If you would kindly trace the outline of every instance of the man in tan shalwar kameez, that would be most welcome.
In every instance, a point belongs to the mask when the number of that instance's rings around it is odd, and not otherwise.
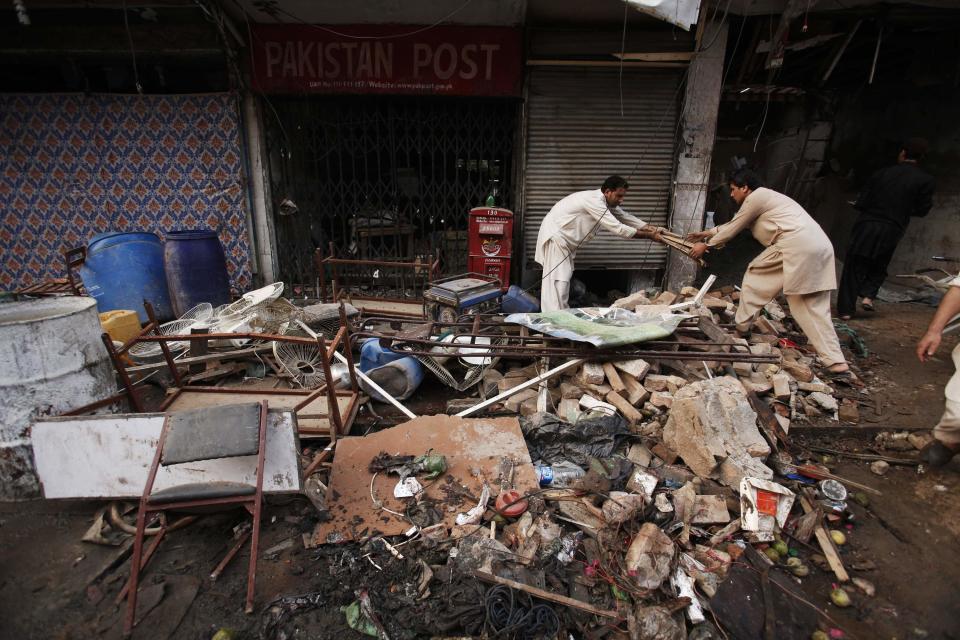
[[[698,240],[691,252],[692,257],[698,258],[713,247],[719,248],[743,230],[749,227],[754,238],[766,247],[749,265],[743,279],[739,304],[735,320],[739,333],[747,333],[765,305],[776,298],[782,291],[787,299],[791,313],[830,373],[840,374],[849,371],[831,320],[830,293],[837,285],[832,244],[822,229],[799,204],[787,196],[761,186],[758,176],[750,170],[739,170],[731,180],[731,197],[741,206],[733,219],[712,229],[689,235],[687,239]]]
[[[940,421],[933,430],[934,441],[921,451],[920,458],[933,467],[944,466],[960,451],[960,343],[953,349],[952,356],[955,367],[955,371],[945,388],[945,409]],[[954,317],[960,314],[960,275],[949,283],[949,289],[941,301],[924,335],[917,344],[916,353],[921,362],[927,361],[939,348],[944,330]]]

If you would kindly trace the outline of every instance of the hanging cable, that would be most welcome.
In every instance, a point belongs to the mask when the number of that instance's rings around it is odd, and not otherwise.
[[[132,58],[132,62],[135,84],[138,94],[143,95],[143,89],[139,79],[138,68],[136,57],[136,52],[129,24],[127,4],[126,0],[122,0],[122,8],[124,20],[124,24]]]
[[[404,38],[419,34],[435,28],[450,19],[470,4],[473,0],[466,0],[464,3],[437,21],[427,26],[406,33],[385,35],[381,36],[360,36],[343,33],[327,27],[310,23],[287,11],[274,6],[272,10],[277,13],[282,14],[310,28],[334,35],[344,38],[360,40],[383,40]]]

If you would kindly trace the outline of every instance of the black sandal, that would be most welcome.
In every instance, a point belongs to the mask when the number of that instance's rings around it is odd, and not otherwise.
[[[947,446],[938,440],[934,440],[920,451],[920,459],[932,468],[939,468],[944,466],[949,463],[958,452],[958,450]]]
[[[876,311],[876,310],[873,303],[874,302],[866,303],[861,302],[861,308],[865,311],[872,313]]]
[[[847,385],[858,388],[864,388],[866,385],[850,369],[839,372],[831,372],[828,368],[824,368],[821,372],[821,377],[831,381]]]

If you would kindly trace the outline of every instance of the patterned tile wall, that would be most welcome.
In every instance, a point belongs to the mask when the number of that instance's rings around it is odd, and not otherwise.
[[[85,244],[95,234],[107,231],[162,231],[208,228],[217,230],[225,250],[232,286],[242,292],[251,286],[250,246],[248,239],[239,118],[234,97],[226,94],[153,96],[49,94],[0,94],[0,290],[9,290],[65,275],[61,251]]]

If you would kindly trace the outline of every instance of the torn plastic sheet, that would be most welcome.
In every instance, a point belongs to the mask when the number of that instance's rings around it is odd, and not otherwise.
[[[693,316],[682,314],[674,314],[661,307],[636,313],[621,308],[605,307],[585,307],[560,310],[543,313],[511,314],[505,318],[505,322],[522,325],[534,330],[556,337],[589,343],[599,347],[620,346],[665,338],[673,333],[681,321]]]
[[[700,0],[627,0],[628,4],[637,10],[678,26],[688,31],[692,24],[696,23],[699,14]]]
[[[605,458],[610,457],[621,441],[632,434],[625,419],[621,415],[605,416],[585,416],[572,425],[549,413],[538,413],[531,416],[520,418],[520,425],[532,460],[543,460],[549,462],[569,460],[581,467],[588,468],[592,458]]]

